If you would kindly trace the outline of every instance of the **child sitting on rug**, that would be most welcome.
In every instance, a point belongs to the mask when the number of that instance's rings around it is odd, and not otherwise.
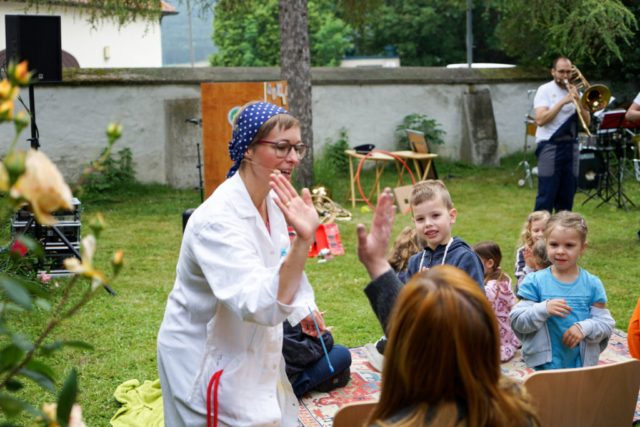
[[[294,394],[298,397],[314,389],[324,393],[347,385],[350,378],[351,352],[345,347],[334,343],[330,327],[326,329],[322,336],[334,373],[330,370],[329,365],[319,338],[313,337],[304,333],[300,324],[293,326],[286,319],[283,323],[283,347],[282,351],[286,366],[286,374],[292,386]]]
[[[512,329],[523,344],[522,351],[527,366],[539,370],[586,367],[598,365],[600,353],[606,348],[614,327],[615,322],[606,306],[607,297],[602,282],[595,276],[578,267],[577,262],[587,246],[587,224],[579,213],[562,211],[550,217],[544,232],[548,257],[552,264],[550,268],[526,275],[517,295],[523,300],[513,308],[510,315]]]
[[[533,246],[544,233],[545,227],[550,215],[547,211],[537,211],[530,214],[524,224],[521,234],[519,248],[516,254],[515,274],[516,280],[516,286],[515,293],[517,294],[520,286],[526,275],[532,272],[536,271],[532,251]]]
[[[398,295],[387,329],[389,338],[384,363],[380,398],[365,426],[409,425],[414,426],[496,426],[508,427],[538,426],[539,422],[524,389],[513,380],[502,375],[500,365],[500,330],[491,306],[483,292],[469,276],[459,269],[446,265],[438,265],[424,273],[414,276]]]
[[[484,266],[485,275],[484,278],[486,295],[497,317],[500,333],[501,340],[500,349],[500,358],[501,362],[505,362],[511,359],[520,345],[519,341],[514,334],[511,328],[509,314],[516,301],[511,284],[511,278],[501,270],[500,264],[502,257],[501,251],[497,243],[489,241],[485,241],[476,244],[472,247],[474,251],[480,258]]]
[[[548,257],[546,249],[546,244],[544,239],[540,239],[532,246],[532,254],[534,262],[534,271],[538,271],[543,270],[551,266],[552,264]]]
[[[452,225],[456,222],[457,212],[453,207],[451,197],[444,183],[438,180],[420,181],[415,185],[410,196],[410,204],[412,208],[413,221],[419,236],[426,241],[427,245],[421,252],[410,258],[408,269],[408,276],[412,278],[415,274],[441,264],[448,264],[459,268],[466,272],[478,285],[484,293],[484,270],[480,259],[466,242],[458,237],[452,237]]]
[[[402,283],[406,284],[409,279],[407,270],[411,257],[420,252],[425,246],[425,242],[420,237],[414,227],[407,226],[398,236],[395,240],[388,256],[388,261]]]

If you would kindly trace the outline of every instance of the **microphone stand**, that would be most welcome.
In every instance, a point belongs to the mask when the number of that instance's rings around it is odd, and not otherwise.
[[[196,144],[197,148],[197,152],[198,162],[196,166],[198,170],[199,178],[199,186],[193,188],[200,191],[201,199],[201,203],[205,202],[204,201],[204,186],[202,174],[202,169],[203,165],[201,160],[200,151],[200,144],[198,141]],[[200,127],[202,127],[202,119],[185,119],[186,122],[198,125]]]

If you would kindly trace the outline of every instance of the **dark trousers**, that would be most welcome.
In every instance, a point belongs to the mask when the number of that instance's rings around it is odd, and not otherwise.
[[[538,144],[535,155],[538,159],[538,189],[534,211],[545,210],[551,213],[566,210],[571,211],[577,186],[579,166],[579,145],[575,139],[566,141],[543,141]]]
[[[300,396],[314,388],[319,384],[337,374],[350,367],[351,363],[351,352],[345,347],[340,345],[334,344],[331,350],[328,352],[334,372],[330,371],[326,357],[324,356],[315,363],[305,368],[298,376],[292,384],[293,391],[296,396]]]

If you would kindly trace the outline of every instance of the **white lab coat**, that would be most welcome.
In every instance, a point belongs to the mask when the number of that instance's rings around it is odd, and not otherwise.
[[[308,307],[315,308],[313,291],[304,273],[297,294],[290,306],[277,301],[279,272],[289,241],[284,216],[272,199],[273,191],[267,198],[270,234],[255,207],[240,176],[236,174],[225,182],[192,214],[185,231],[178,261],[176,282],[169,296],[164,318],[158,337],[158,365],[163,395],[165,422],[166,427],[206,426],[208,385],[213,375],[224,368],[217,391],[218,407],[218,426],[295,426],[297,422],[298,402],[287,379],[282,351],[282,322],[287,318],[294,325],[309,314]]]

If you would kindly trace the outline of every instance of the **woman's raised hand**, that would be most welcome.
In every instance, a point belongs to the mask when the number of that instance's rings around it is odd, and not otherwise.
[[[273,199],[283,213],[287,222],[292,226],[298,237],[306,241],[312,240],[319,225],[319,218],[316,210],[313,204],[309,190],[305,188],[302,191],[302,197],[299,196],[296,191],[287,178],[282,175],[271,174],[270,179],[270,186],[276,193],[278,197]]]

